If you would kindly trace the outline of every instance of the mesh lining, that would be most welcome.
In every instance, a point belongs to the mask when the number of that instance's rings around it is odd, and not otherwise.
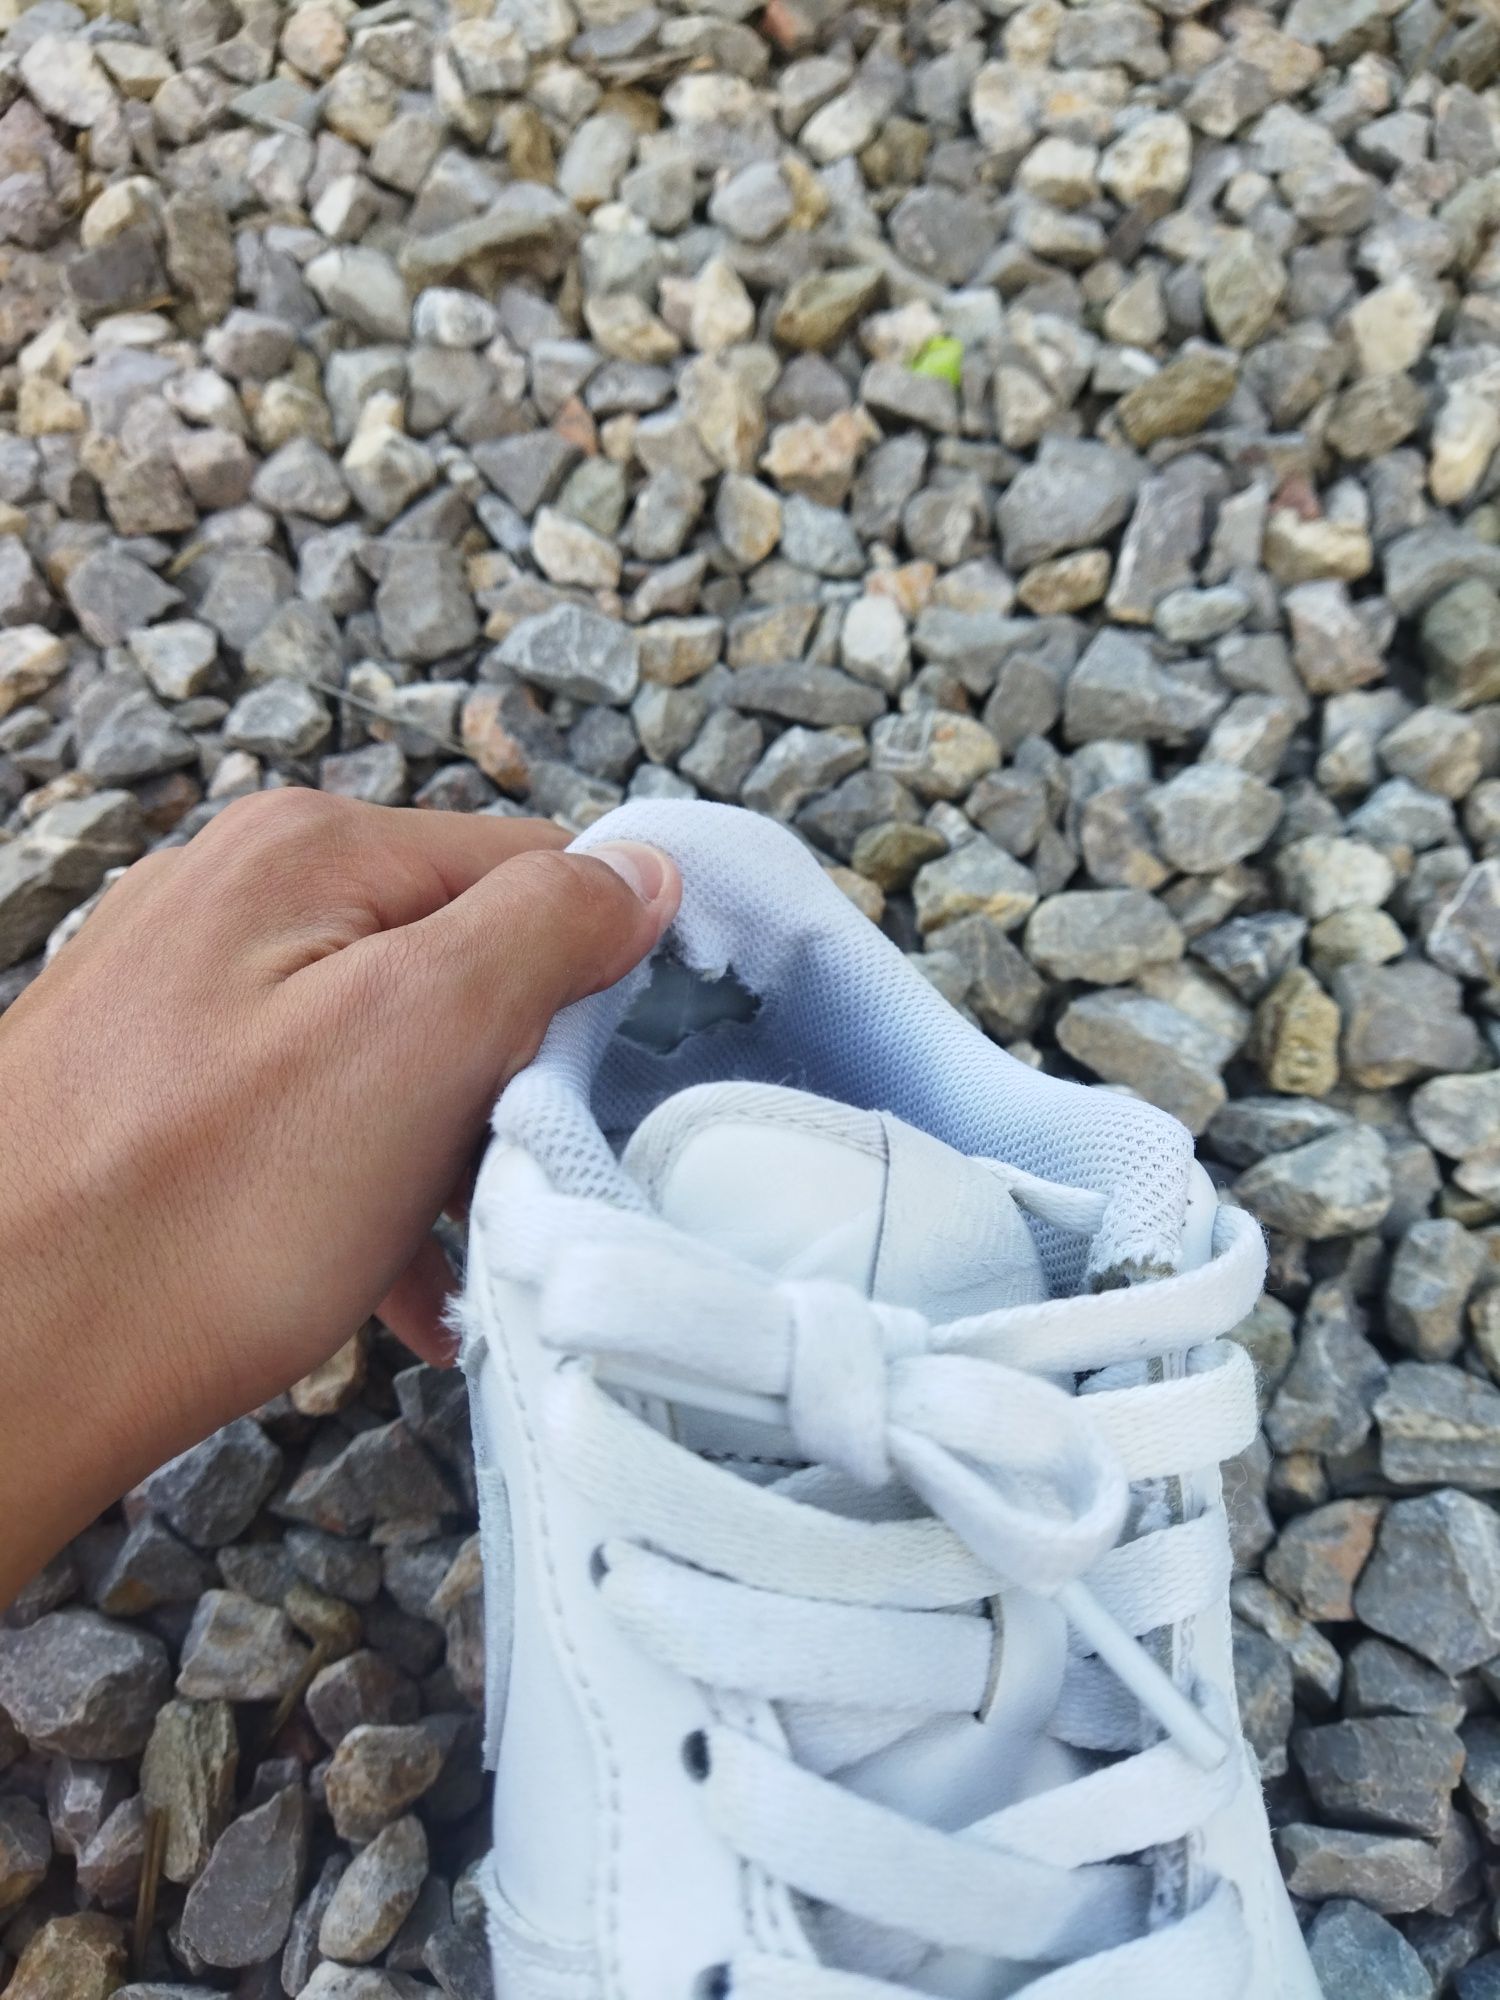
[[[1091,1248],[1049,1227],[1036,1232],[1053,1294],[1077,1290],[1086,1276],[1136,1267],[1176,1267],[1193,1145],[1183,1125],[1140,1100],[1049,1078],[1006,1055],[963,1019],[839,891],[793,833],[743,809],[697,802],[638,801],[606,814],[573,845],[582,852],[605,840],[642,840],[670,852],[681,868],[685,894],[671,938],[684,962],[706,979],[732,972],[761,1002],[753,1023],[724,1023],[658,1055],[615,1033],[650,973],[644,965],[613,987],[571,1006],[556,1018],[535,1061],[507,1086],[494,1112],[494,1132],[527,1148],[562,1191],[639,1209],[645,1197],[617,1163],[605,1132],[629,1133],[662,1100],[691,1085],[734,1078],[787,1085],[902,1118],[965,1153],[995,1158],[1047,1179],[1094,1190],[1106,1196],[1105,1216]]]

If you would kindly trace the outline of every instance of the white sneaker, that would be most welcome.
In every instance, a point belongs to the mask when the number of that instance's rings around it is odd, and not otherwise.
[[[1235,1715],[1226,1595],[1231,1557],[1216,1468],[1254,1434],[1252,1367],[1226,1334],[1256,1301],[1265,1259],[1254,1222],[1216,1202],[1180,1125],[1137,1100],[1052,1081],[1007,1057],[956,1016],[782,829],[729,808],[655,803],[613,813],[585,837],[651,840],[678,857],[687,887],[674,941],[685,963],[711,979],[731,968],[760,1006],[660,1054],[617,1031],[644,973],[560,1016],[535,1063],[504,1092],[475,1199],[464,1317],[483,1496],[495,1836],[487,1883],[498,2000],[893,2000],[916,1994],[1094,2000],[1316,2000],[1318,1989],[1272,1854],[1257,1778]]]

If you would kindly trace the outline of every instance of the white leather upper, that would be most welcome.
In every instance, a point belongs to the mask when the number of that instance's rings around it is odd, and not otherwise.
[[[1210,1821],[1190,1845],[1187,1896],[1192,1902],[1208,1877],[1224,1877],[1237,1885],[1255,1956],[1252,1992],[1272,2000],[1322,2000],[1319,1988],[1274,1853],[1258,1775],[1250,1748],[1241,1742],[1238,1754],[1246,1761],[1248,1778],[1231,1804]],[[1230,1615],[1227,1601],[1214,1613],[1201,1614],[1174,1634],[1175,1645],[1232,1705],[1236,1705]],[[1208,1261],[1217,1195],[1201,1165],[1193,1165],[1183,1244],[1183,1268],[1194,1268]],[[1216,1467],[1193,1481],[1184,1501],[1192,1512],[1219,1504],[1223,1485]]]
[[[484,1166],[485,1199],[476,1199],[470,1270],[490,1336],[479,1388],[480,1414],[505,1469],[515,1548],[516,1605],[507,1705],[495,1776],[495,1880],[516,1921],[511,1951],[526,1939],[566,1951],[564,1985],[515,1984],[501,1965],[501,2000],[538,2000],[574,1990],[579,1968],[592,1962],[601,1995],[690,1997],[699,1972],[730,1957],[742,1928],[739,1863],[703,1825],[701,1802],[681,1757],[683,1740],[713,1719],[698,1689],[652,1664],[624,1639],[600,1606],[593,1578],[595,1553],[611,1533],[548,1460],[538,1429],[540,1400],[558,1363],[536,1343],[526,1291],[487,1277],[484,1214],[504,1214],[513,1188],[541,1171],[518,1149],[496,1149]]]
[[[797,1953],[808,1949],[787,1896],[753,1892],[749,1873],[709,1829],[683,1755],[684,1740],[716,1719],[712,1697],[639,1653],[605,1614],[596,1589],[596,1552],[612,1533],[550,1460],[539,1415],[550,1378],[564,1365],[537,1340],[529,1289],[497,1277],[487,1241],[542,1171],[520,1148],[497,1144],[486,1161],[473,1209],[468,1316],[483,1340],[475,1407],[491,1459],[504,1468],[514,1553],[514,1618],[496,1776],[492,1909],[498,2000],[702,2000],[701,1976],[748,1940]],[[778,1274],[831,1276],[939,1317],[1046,1296],[1028,1224],[985,1166],[877,1113],[853,1112],[842,1135],[826,1118],[717,1118],[707,1090],[700,1108],[664,1106],[671,1141],[658,1147],[648,1120],[625,1159],[677,1227]],[[963,1721],[933,1745],[897,1745],[847,1777],[853,1788],[938,1824],[958,1825],[984,1807],[1065,1779],[1067,1753],[1040,1734],[1061,1677],[1065,1633],[1056,1607],[1028,1593],[1010,1594],[999,1685],[986,1723]],[[1191,1873],[1226,1875],[1240,1887],[1257,1952],[1256,2000],[1317,2000],[1318,1991],[1276,1865],[1254,1783],[1192,1843]],[[1178,1628],[1173,1641],[1233,1701],[1227,1608]],[[1021,1978],[956,1960],[923,1983],[953,1995],[1000,1995]],[[683,1440],[732,1457],[766,1445],[753,1426],[694,1416]],[[1196,1168],[1183,1261],[1207,1259],[1214,1191]],[[1187,1496],[1190,1512],[1217,1499],[1217,1475]]]

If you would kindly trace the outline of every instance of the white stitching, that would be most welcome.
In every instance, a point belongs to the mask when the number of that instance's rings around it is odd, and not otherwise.
[[[555,1624],[581,1699],[598,1730],[607,1780],[604,1802],[607,1832],[604,1893],[608,1975],[605,1984],[618,1990],[623,1986],[617,1941],[619,1887],[620,1805],[620,1772],[605,1710],[595,1695],[566,1623],[545,1508],[541,1500],[541,1454],[507,1341],[495,1343],[504,1366],[534,1483],[537,1543],[548,1584]],[[499,1322],[488,1267],[482,1253],[482,1228],[476,1216],[474,1227],[481,1253],[469,1261],[483,1270],[490,1316]]]

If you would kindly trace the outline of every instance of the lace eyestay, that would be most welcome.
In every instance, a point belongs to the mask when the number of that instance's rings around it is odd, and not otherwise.
[[[619,1395],[709,1411],[789,1434],[805,1459],[865,1488],[905,1485],[925,1503],[954,1579],[971,1574],[975,1587],[933,1584],[933,1604],[984,1601],[999,1583],[1051,1597],[1083,1645],[1159,1725],[1186,1765],[1217,1777],[1202,1798],[1223,1801],[1233,1738],[1204,1713],[1083,1579],[1120,1537],[1132,1479],[1163,1443],[1145,1417],[1162,1393],[1156,1385],[1076,1396],[999,1355],[1027,1347],[1024,1323],[1047,1308],[1015,1308],[937,1326],[837,1285],[776,1281],[724,1258],[714,1262],[706,1313],[704,1262],[697,1248],[647,1217],[600,1218],[582,1243],[562,1212],[530,1218],[510,1239],[529,1246],[520,1275],[540,1287],[539,1337],[561,1360],[548,1413],[566,1464],[571,1444],[584,1486],[631,1487],[627,1470],[604,1465],[627,1436],[661,1468],[669,1453],[734,1511],[753,1503],[824,1515],[782,1492],[811,1474],[751,1488],[731,1470],[701,1461],[620,1404]],[[1159,1351],[1188,1352],[1238,1324],[1259,1294],[1263,1250],[1250,1218],[1222,1210],[1214,1248],[1221,1275],[1215,1312],[1193,1340],[1180,1311],[1205,1290],[1174,1278],[1160,1281]],[[1217,1410],[1216,1436],[1242,1449],[1256,1429],[1253,1381],[1238,1349],[1171,1388]],[[665,1562],[756,1590],[781,1587],[703,1543],[643,1518],[637,1543]],[[1098,1367],[1137,1360],[1142,1341],[1130,1323],[1113,1353],[1105,1322],[1137,1293],[1113,1292],[1078,1298],[1075,1347],[1092,1348]],[[683,1743],[684,1767],[712,1794],[718,1786],[707,1735],[697,1731]],[[981,1707],[994,1699],[1003,1637],[996,1629]],[[1040,1955],[1072,1961],[1078,1924]],[[714,1968],[704,1995],[729,1994],[732,1968]],[[596,1585],[613,1584],[613,1569],[602,1548],[591,1566]],[[1129,1436],[1136,1412],[1152,1435],[1147,1447]],[[833,1540],[864,1525],[850,1520],[828,1531]],[[568,1197],[548,1194],[549,1207],[574,1208]],[[1214,1904],[1216,1923],[1229,1923],[1223,1897]],[[922,1606],[915,1594],[876,1601]],[[565,1259],[548,1254],[571,1238]]]

